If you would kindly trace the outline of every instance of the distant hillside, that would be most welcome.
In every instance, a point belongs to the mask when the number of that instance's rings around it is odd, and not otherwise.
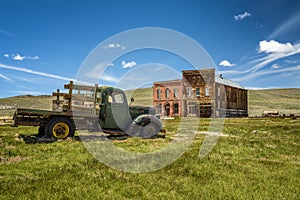
[[[296,88],[298,89],[276,89],[254,90],[250,90],[248,94],[248,101],[249,115],[261,115],[263,111],[268,110],[275,110],[279,111],[280,114],[291,114],[300,115],[300,88]]]
[[[152,87],[150,88],[141,88],[134,90],[130,90],[126,91],[126,95],[129,101],[132,97],[135,99],[135,100],[133,104],[136,105],[152,106],[153,104],[153,92]]]
[[[43,95],[44,96],[39,96],[23,95],[25,96],[20,96],[5,98],[0,99],[0,116],[12,116],[16,108],[23,108],[40,109],[44,109],[48,110],[52,109],[52,100],[56,97]]]
[[[291,114],[300,115],[300,88],[297,89],[278,89],[256,90],[249,90],[248,96],[249,114],[251,116],[260,116],[264,110],[277,110],[281,114]],[[23,108],[44,109],[48,110],[52,108],[52,100],[56,97],[48,96],[30,96],[26,95],[28,96],[23,96],[7,98],[0,99],[0,116],[8,116],[13,115],[16,108]],[[128,99],[132,97],[136,100],[132,105],[136,105],[153,106],[152,97],[153,93],[152,88],[142,88],[138,89],[125,91]]]

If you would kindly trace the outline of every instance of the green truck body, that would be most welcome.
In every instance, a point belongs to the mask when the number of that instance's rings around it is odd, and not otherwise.
[[[129,105],[125,94],[123,90],[118,88],[105,86],[98,87],[98,85],[93,86],[75,85],[71,80],[70,84],[66,84],[64,88],[68,90],[68,93],[60,93],[59,90],[52,95],[57,97],[53,102],[53,111],[45,110],[27,109],[21,108],[17,109],[14,115],[14,125],[18,126],[22,125],[27,126],[39,126],[39,136],[46,136],[63,139],[74,135],[76,130],[84,130],[104,132],[110,134],[124,134],[146,138],[156,136],[159,132],[163,132],[162,125],[159,119],[155,114],[155,110],[151,107],[137,106],[133,106]],[[132,97],[131,102],[134,101]]]

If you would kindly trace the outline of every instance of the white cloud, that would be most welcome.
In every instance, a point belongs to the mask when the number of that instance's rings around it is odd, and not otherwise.
[[[28,57],[27,58],[27,59],[34,60],[38,60],[40,58],[37,56],[30,56]]]
[[[127,48],[125,46],[118,43],[109,43],[108,45],[104,46],[104,49],[111,49],[122,48],[120,49],[124,50]]]
[[[13,91],[10,91],[8,92],[15,93],[22,95],[32,95],[36,96],[41,95],[48,95],[47,93],[43,92],[28,90],[27,91],[23,90],[17,90]]]
[[[5,65],[0,63],[0,68],[7,69],[11,70],[18,71],[31,74],[47,77],[61,80],[70,81],[76,81],[72,78],[69,78],[60,76],[47,73],[42,72],[34,71],[30,69],[24,68],[20,68],[18,67]]]
[[[252,16],[251,15],[251,13],[247,12],[243,12],[245,13],[234,16],[235,21],[243,20],[244,18]]]
[[[239,70],[225,70],[219,73],[227,74],[232,76],[232,80],[237,81],[244,81],[253,79],[259,76],[278,74],[295,73],[300,71],[300,65],[294,65],[298,62],[294,62],[287,59],[289,57],[300,53],[300,42],[295,44],[289,43],[281,43],[273,40],[269,41],[259,41],[259,48],[256,55],[250,60],[243,64],[239,65]],[[277,64],[273,63],[269,68],[264,68],[269,64],[280,59],[284,59],[287,58],[283,61],[287,64],[281,66]]]
[[[231,63],[227,60],[224,60],[220,62],[219,65],[225,67],[232,67],[236,65]]]
[[[20,54],[15,54],[17,55],[13,55],[12,59],[15,60],[19,61],[23,61],[25,58],[25,56],[21,56]]]
[[[294,60],[286,60],[283,62],[290,64],[296,64],[298,62]]]
[[[279,74],[284,73],[291,72],[296,73],[294,72],[299,72],[300,68],[300,65],[296,66],[287,68],[282,68],[275,70],[266,70],[253,72],[248,74],[244,76],[239,76],[238,78],[234,78],[231,80],[237,81],[241,81],[250,80],[254,78],[256,78],[260,76],[267,75]]]
[[[36,60],[40,59],[39,56],[22,56],[22,55],[18,53],[19,54],[11,54],[11,56],[8,54],[4,54],[4,57],[9,58],[11,57],[13,60],[19,61],[23,61],[24,59],[31,60]]]
[[[281,67],[277,64],[274,64],[270,67],[273,69],[279,69]]]
[[[0,78],[4,79],[6,81],[11,83],[14,82],[12,79],[2,74],[0,74]]]
[[[17,37],[15,35],[4,30],[0,30],[0,34],[1,34],[12,37]]]
[[[259,42],[259,46],[258,53],[268,53],[262,57],[253,60],[248,63],[252,66],[249,70],[244,71],[245,73],[254,72],[279,59],[285,58],[296,54],[300,53],[300,43],[294,45],[290,43],[280,43],[276,41],[272,40],[268,42],[269,41],[264,40]]]
[[[122,61],[121,64],[122,64],[122,68],[130,68],[135,66],[138,64],[134,61],[126,62],[127,61]]]
[[[292,32],[297,33],[297,30],[299,33],[300,21],[300,13],[298,12],[297,12],[293,15],[287,20],[283,23],[281,23],[279,27],[267,38],[271,39],[277,37],[281,35],[288,34]]]
[[[287,53],[295,51],[297,49],[290,43],[280,43],[276,41],[272,40],[268,41],[264,40],[259,42],[259,47],[258,52],[261,53],[263,52],[268,53]]]
[[[102,75],[100,80],[103,81],[105,81],[113,83],[118,83],[119,82],[119,78],[114,77],[106,74],[105,74],[103,75]]]

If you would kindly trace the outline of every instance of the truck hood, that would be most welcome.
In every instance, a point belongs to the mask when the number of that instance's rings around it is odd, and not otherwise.
[[[155,109],[153,107],[137,106],[129,106],[129,111],[132,118],[133,119],[138,116],[142,114],[148,114],[155,115]]]

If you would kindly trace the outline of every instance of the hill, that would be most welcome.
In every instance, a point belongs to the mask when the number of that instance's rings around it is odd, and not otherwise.
[[[48,110],[52,109],[52,101],[55,97],[48,95],[39,96],[23,95],[25,96],[20,96],[5,98],[1,98],[0,101],[0,116],[12,116],[16,108],[24,108],[39,109],[43,109]]]
[[[248,101],[249,115],[261,115],[263,111],[268,110],[275,110],[279,111],[280,114],[291,114],[300,115],[300,88],[296,88],[292,89],[276,89],[254,90],[249,90],[248,97]]]
[[[300,115],[300,88],[295,88],[293,89],[276,89],[254,90],[249,90],[248,96],[248,100],[249,116],[260,116],[264,110],[277,110],[281,114],[291,114]],[[21,108],[44,109],[48,110],[52,108],[52,100],[56,97],[48,96],[33,96],[28,95],[24,96],[20,96],[16,97],[4,98],[0,99],[0,116],[12,116],[16,108]],[[126,91],[127,98],[130,99],[132,96],[135,100],[134,105],[139,105],[152,106],[152,97],[153,93],[152,88],[141,88],[139,89]]]

